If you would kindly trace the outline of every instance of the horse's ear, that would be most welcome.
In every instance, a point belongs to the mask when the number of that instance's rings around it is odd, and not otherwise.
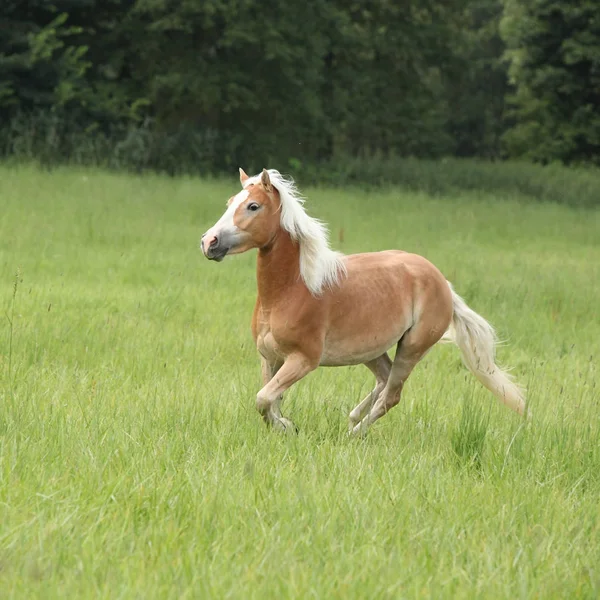
[[[239,168],[240,182],[243,188],[245,182],[249,179],[249,177],[241,167]]]
[[[272,190],[272,185],[270,179],[269,172],[265,169],[263,169],[261,176],[261,182],[267,192],[271,192]]]

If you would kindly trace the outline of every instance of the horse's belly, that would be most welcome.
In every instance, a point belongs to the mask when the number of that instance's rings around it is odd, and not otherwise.
[[[353,336],[350,339],[326,341],[323,353],[320,362],[321,366],[340,366],[360,364],[373,360],[381,355],[395,345],[404,333],[405,328],[401,327],[397,327],[383,334],[365,332],[363,335]]]

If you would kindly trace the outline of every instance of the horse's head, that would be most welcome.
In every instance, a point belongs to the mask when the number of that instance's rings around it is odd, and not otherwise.
[[[227,209],[220,219],[201,237],[201,248],[205,256],[211,260],[221,261],[227,254],[233,254],[242,253],[253,248],[262,248],[267,246],[271,243],[280,227],[280,205],[277,191],[272,184],[268,173],[265,169],[259,177],[250,177],[240,168],[240,181],[243,189],[236,195],[230,198],[227,203]]]

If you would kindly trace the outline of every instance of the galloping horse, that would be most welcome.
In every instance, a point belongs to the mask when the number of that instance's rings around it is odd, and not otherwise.
[[[329,247],[327,230],[323,224],[306,213],[303,199],[292,180],[271,169],[250,177],[240,168],[242,191],[228,200],[226,212],[202,237],[201,248],[207,259],[221,261],[227,255],[258,248],[257,271],[258,295],[252,321],[252,333],[262,361],[263,388],[257,394],[257,408],[267,424],[281,430],[296,427],[281,412],[282,393],[319,366],[367,365],[376,378],[376,386],[349,414],[350,433],[361,433],[399,402],[404,383],[419,360],[443,337],[452,341],[460,348],[467,367],[502,402],[521,415],[526,411],[523,393],[508,374],[497,366],[494,359],[496,340],[494,329],[485,319],[469,308],[434,265],[419,255],[393,250],[344,256]],[[394,345],[398,346],[393,362],[387,352]]]

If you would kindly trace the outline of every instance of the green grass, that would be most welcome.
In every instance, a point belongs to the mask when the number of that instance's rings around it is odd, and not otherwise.
[[[472,307],[491,321],[507,343],[498,354],[528,388],[533,418],[528,426],[500,405],[462,367],[457,349],[444,345],[431,352],[410,377],[401,404],[373,427],[364,441],[346,437],[346,415],[373,384],[366,368],[319,369],[290,391],[283,410],[300,426],[299,436],[280,436],[265,429],[253,406],[261,375],[249,328],[255,293],[253,253],[216,263],[205,261],[198,249],[199,235],[219,217],[236,184],[154,176],[137,177],[63,168],[48,174],[29,168],[0,168],[0,306],[5,313],[0,331],[0,595],[4,598],[194,598],[597,598],[600,594],[600,318],[600,212],[476,193],[436,197],[406,191],[308,190],[310,212],[329,221],[335,246],[348,253],[396,247],[424,254],[438,265]]]

